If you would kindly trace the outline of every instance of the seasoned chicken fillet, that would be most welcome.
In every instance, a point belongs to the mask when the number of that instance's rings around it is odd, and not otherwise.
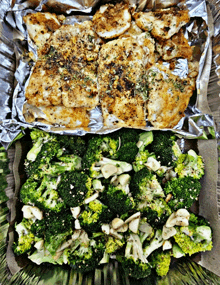
[[[42,55],[33,70],[29,84],[26,90],[26,96],[28,103],[37,106],[43,106],[58,105],[62,104],[66,107],[81,107],[94,108],[99,102],[97,87],[97,66],[96,62],[100,45],[100,40],[93,30],[91,22],[85,22],[72,26],[68,25],[64,25],[53,34],[47,42],[42,51]]]
[[[182,79],[178,76],[172,74],[170,70],[164,66],[159,64],[156,64],[148,70],[149,90],[149,99],[147,105],[147,117],[149,121],[154,127],[159,128],[173,128],[179,121],[184,116],[184,112],[188,105],[190,98],[192,95],[195,88],[195,78],[189,78],[189,77]]]
[[[99,10],[97,11],[93,17],[93,22],[96,33],[102,38],[109,39],[115,38],[119,36],[129,29],[129,28],[131,24],[131,15],[129,11],[129,8],[127,4],[119,3],[115,4],[117,5],[109,4],[108,4],[101,6]]]
[[[107,127],[114,117],[114,125],[121,126],[128,124],[134,126],[141,126],[145,125],[145,104],[147,92],[146,87],[145,68],[148,62],[148,56],[146,50],[140,45],[138,43],[136,39],[130,37],[128,38],[124,38],[111,41],[103,45],[100,51],[98,62],[98,79],[99,93],[104,119],[104,123]]]
[[[179,32],[180,28],[186,24],[189,20],[190,19],[187,10],[179,10],[176,8],[171,8],[169,9],[164,9],[158,10],[154,12],[150,11],[151,12],[138,12],[134,13],[134,17],[137,25],[142,29],[146,31],[149,31],[152,35],[154,37],[161,40],[166,40],[170,38],[175,34]]]

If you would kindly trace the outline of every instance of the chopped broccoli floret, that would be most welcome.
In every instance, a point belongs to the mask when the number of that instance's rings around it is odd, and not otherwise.
[[[106,249],[106,253],[111,254],[111,253],[115,253],[118,249],[122,248],[125,243],[125,241],[123,240],[118,239],[114,237],[109,236],[107,241],[105,245]]]
[[[138,152],[138,148],[136,144],[136,142],[132,142],[128,141],[122,145],[121,146],[117,152],[116,158],[121,161],[126,161],[124,162],[132,163],[134,160]]]
[[[63,156],[59,157],[60,162],[55,162],[50,165],[49,166],[46,170],[41,173],[44,174],[54,176],[60,175],[60,174],[65,172],[68,171],[80,170],[81,168],[81,159],[79,156],[73,155],[65,155],[67,156]]]
[[[168,166],[174,166],[176,162],[176,161],[181,154],[181,151],[176,141],[177,137],[172,133],[171,132],[167,132],[155,131],[153,134],[154,140],[153,138],[153,143],[149,145],[149,150],[156,154],[156,159],[161,162],[161,165]]]
[[[139,149],[140,152],[144,151],[146,147],[147,146],[153,142],[153,132],[151,131],[142,133],[139,135],[139,139],[137,145]]]
[[[99,200],[95,199],[89,203],[87,208],[83,211],[79,217],[80,225],[86,232],[95,232],[101,229],[101,225],[104,223],[109,223],[112,217],[112,214],[107,206],[101,203]]]
[[[109,207],[112,212],[116,214],[121,215],[125,213],[129,212],[133,210],[135,205],[133,198],[128,195],[124,190],[119,187],[111,185],[108,185],[108,188],[103,191],[102,196],[104,203]]]
[[[147,162],[149,157],[154,157],[156,156],[152,153],[148,153],[150,152],[147,150],[143,150],[145,151],[139,151],[137,154],[133,163],[133,168],[135,172],[137,172],[143,168],[147,167],[145,165]]]
[[[96,240],[92,239],[85,242],[84,242],[80,240],[80,242],[77,247],[74,247],[74,249],[69,251],[68,256],[68,262],[75,270],[83,273],[88,272],[95,269],[99,263],[103,256],[105,249],[104,244],[102,240]]]
[[[61,151],[59,142],[57,141],[55,136],[50,136],[50,140],[49,138],[44,142],[42,142],[42,146],[40,151],[38,153],[34,161],[27,158],[25,162],[25,170],[27,174],[30,178],[31,174],[36,179],[42,176],[44,171],[48,168],[49,164],[51,161],[55,156],[59,156],[61,155]],[[30,149],[29,153],[32,151]]]
[[[166,276],[169,270],[170,265],[171,261],[171,253],[172,252],[168,251],[157,250],[153,252],[151,256],[151,263],[152,267],[154,267],[158,276]]]
[[[21,222],[15,226],[15,229],[18,234],[18,240],[14,245],[14,252],[18,255],[20,255],[29,251],[30,251],[34,243],[35,237],[33,233],[31,231],[31,226],[33,223],[34,222],[30,219],[27,219],[23,218]]]
[[[45,249],[49,251],[52,254],[50,255],[55,255],[58,249],[68,238],[69,237],[71,237],[72,231],[70,228],[67,232],[65,232],[53,235],[47,235],[47,238],[45,242]]]
[[[204,165],[202,157],[197,155],[195,151],[191,149],[192,150],[189,150],[187,154],[181,154],[177,161],[177,166],[176,164],[175,170],[179,176],[179,177],[183,178],[181,177],[189,176],[195,179],[200,179],[204,174]]]
[[[148,220],[149,224],[155,227],[160,225],[165,224],[166,221],[170,215],[171,215],[172,211],[165,201],[164,199],[160,198],[156,199],[155,199],[147,203],[143,201],[143,202],[137,205],[138,209],[142,212],[145,217],[147,217],[147,222]]]
[[[177,233],[174,237],[175,241],[179,246],[184,253],[191,255],[200,252],[206,251],[210,251],[212,248],[212,242],[211,237],[212,239],[212,233],[210,227],[206,226],[202,226],[196,227],[188,226],[190,227],[181,227],[177,229]]]
[[[61,233],[65,233],[70,231],[73,227],[73,218],[70,210],[68,209],[67,209],[58,213],[50,211],[49,212],[45,212],[45,216],[43,220],[46,231],[45,232],[45,236],[46,240],[48,240],[52,237],[51,236],[57,235]]]
[[[150,263],[149,263],[144,255],[143,250],[143,245],[138,235],[134,234],[131,234],[127,241],[127,242],[124,255],[117,255],[117,260],[121,263],[122,267],[127,275],[138,279],[148,277],[151,273],[151,268]]]
[[[201,183],[196,179],[190,178],[192,177],[186,176],[188,177],[178,178],[174,178],[166,183],[164,189],[165,194],[171,194],[172,198],[168,201],[168,205],[169,205],[171,209],[176,210],[182,208],[188,208],[192,206],[192,205],[197,199],[201,189]]]
[[[71,207],[75,207],[81,205],[86,197],[91,191],[91,179],[83,172],[78,172],[70,171],[72,172],[67,172],[62,174],[61,176],[61,180],[59,184],[57,189],[61,197],[67,206]]]
[[[57,187],[59,180],[56,178],[52,178],[48,176],[44,176],[42,180],[43,181],[35,181],[31,175],[23,185],[20,191],[20,197],[23,203],[26,204],[36,205],[38,207],[43,210],[52,210],[58,212],[62,209],[65,205],[63,201],[59,195],[57,191]]]
[[[83,156],[86,150],[86,142],[84,138],[78,136],[58,135],[57,138],[60,143],[61,147],[62,148],[64,149],[64,153],[69,153],[75,156]]]
[[[139,200],[150,201],[155,198],[163,197],[165,196],[163,190],[156,177],[156,175],[154,175],[146,168],[144,168],[134,174],[131,181],[130,186],[130,187],[135,198]]]
[[[36,181],[31,175],[22,186],[20,190],[20,198],[21,200],[24,204],[28,204],[35,205],[35,203],[41,196],[41,194],[42,192],[40,187],[41,183],[40,181]]]

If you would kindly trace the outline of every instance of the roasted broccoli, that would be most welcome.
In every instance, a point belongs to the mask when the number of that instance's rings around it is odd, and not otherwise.
[[[90,178],[83,172],[79,172],[71,171],[62,174],[57,189],[61,197],[66,205],[70,207],[75,207],[81,205],[86,197],[91,193],[91,187],[92,183]]]
[[[189,176],[195,179],[200,179],[204,174],[204,165],[203,160],[201,156],[197,155],[195,151],[191,149],[185,154],[181,154],[178,159],[176,164],[175,171],[177,172],[178,176],[182,178],[182,177]]]
[[[98,200],[97,198],[89,203],[84,211],[82,211],[79,217],[80,226],[87,232],[95,232],[100,230],[103,223],[109,223],[112,217],[112,214],[109,208]]]
[[[207,220],[202,217],[197,217],[193,214],[191,214],[190,217],[189,222],[189,226],[178,227],[174,227],[176,228],[177,232],[174,236],[175,241],[181,249],[185,254],[189,254],[190,256],[196,253],[205,251],[209,251],[213,248],[212,241],[212,230],[207,221]]]
[[[161,165],[166,166],[175,166],[176,162],[176,161],[181,154],[181,151],[176,141],[177,137],[172,133],[171,132],[167,132],[155,131],[153,134],[153,141],[154,142],[149,145],[149,150],[154,153],[155,153],[156,157],[157,160],[161,162]]]
[[[57,135],[57,138],[59,142],[64,154],[70,154],[76,156],[82,157],[83,156],[85,152],[87,147],[86,145],[86,141],[83,137],[75,136],[61,135]]]
[[[164,276],[168,273],[171,261],[171,251],[162,251],[161,249],[157,249],[159,250],[154,251],[151,256],[150,261],[152,267],[155,268],[156,272],[158,276]]]
[[[123,240],[110,236],[109,235],[107,242],[105,243],[106,253],[110,254],[115,253],[118,249],[122,248],[125,243],[124,239],[121,239]]]
[[[103,243],[102,239],[98,240],[92,239],[88,239],[88,236],[87,238],[81,239],[79,238],[76,242],[76,246],[74,243],[72,249],[70,248],[68,251],[68,262],[72,268],[73,268],[77,271],[84,273],[93,270],[97,267],[103,256],[105,249],[104,243]]]
[[[144,151],[148,145],[152,143],[154,139],[153,132],[149,131],[150,132],[144,132],[139,135],[139,139],[137,143],[137,147],[138,146],[140,152]]]
[[[131,277],[133,277],[137,279],[144,278],[150,275],[151,273],[151,266],[147,259],[146,258],[143,251],[143,245],[138,235],[134,234],[131,234],[127,240],[125,251],[123,255],[121,254],[116,256],[118,261],[121,263],[122,267],[127,275]]]
[[[104,190],[101,197],[103,201],[110,209],[113,213],[120,215],[124,214],[133,210],[135,205],[133,198],[122,189],[121,188],[110,184],[107,189]]]
[[[140,209],[144,216],[147,217],[147,221],[150,222],[148,223],[154,227],[156,227],[165,224],[166,221],[171,214],[172,212],[171,208],[168,205],[163,198],[157,198],[159,199],[154,199],[148,203],[144,201],[139,204],[137,204],[137,208]]]
[[[29,219],[23,218],[21,222],[18,224],[16,224],[15,229],[18,235],[18,239],[16,243],[14,245],[14,252],[18,255],[20,255],[29,251],[30,251],[33,246],[35,240],[35,236],[34,235],[31,231],[31,227],[33,223],[33,220]]]
[[[147,168],[144,168],[134,174],[131,181],[130,186],[131,189],[135,199],[139,200],[139,204],[141,204],[141,201],[147,202],[153,200],[154,198],[165,197],[163,190],[155,175],[150,172]]]
[[[40,135],[38,138],[29,152],[28,151],[27,157],[25,161],[25,170],[27,174],[30,178],[31,174],[36,179],[42,176],[44,171],[48,168],[49,164],[53,158],[57,156],[61,156],[63,151],[61,148],[56,136],[48,133],[45,133],[41,131],[37,131],[35,130],[34,132],[36,137],[37,136],[38,132],[42,133],[42,138]],[[39,146],[37,146],[37,145],[39,141]],[[32,133],[31,131],[31,135],[33,135]]]
[[[51,176],[44,176],[42,180],[38,181],[34,180],[32,176],[26,180],[26,181],[21,188],[20,193],[20,197],[21,201],[25,204],[35,205],[41,209],[44,210],[50,210],[58,212],[62,209],[65,205],[57,190],[58,182],[59,184],[59,179],[50,177]]]
[[[201,188],[201,183],[196,179],[191,178],[193,177],[187,176],[186,177],[180,178],[174,178],[166,183],[164,189],[165,194],[167,195],[167,199],[169,207],[174,210],[176,210],[182,208],[187,208],[191,207],[194,202],[195,201],[196,201],[199,195]]]

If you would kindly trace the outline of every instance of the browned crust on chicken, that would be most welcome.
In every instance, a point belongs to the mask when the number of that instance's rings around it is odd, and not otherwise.
[[[27,27],[27,30],[30,37],[34,42],[37,45],[38,49],[41,49],[49,38],[50,38],[51,34],[61,26],[60,20],[59,20],[57,15],[53,13],[45,12],[47,13],[36,12],[38,13],[27,14],[27,15],[23,17],[23,19]]]
[[[134,13],[134,17],[137,25],[142,29],[146,31],[149,31],[152,35],[154,37],[161,40],[167,40],[180,30],[180,28],[186,24],[189,20],[188,10],[180,10],[177,8],[171,8],[169,9],[163,9],[153,12],[140,12]]]
[[[93,20],[94,28],[97,34],[101,37],[106,39],[110,39],[115,38],[119,36],[129,29],[131,22],[131,17],[128,4],[123,3],[121,2],[122,3],[118,3],[115,5],[111,4],[107,4],[103,6],[102,5],[98,11],[97,11],[93,17]]]
[[[156,48],[163,60],[171,60],[171,59],[179,57],[189,59],[192,57],[192,49],[184,35],[182,30],[180,30],[180,32],[172,36],[171,39],[170,39],[166,41],[161,41],[157,43]]]
[[[159,128],[173,128],[179,121],[184,116],[184,112],[188,105],[190,98],[192,95],[195,88],[195,78],[189,78],[189,77],[182,79],[178,76],[172,74],[170,70],[163,66],[158,64],[155,65],[155,66],[148,70],[149,90],[149,99],[147,105],[148,119],[154,127]]]

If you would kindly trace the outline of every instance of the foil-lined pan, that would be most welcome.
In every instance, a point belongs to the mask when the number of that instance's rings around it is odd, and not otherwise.
[[[28,78],[30,75],[29,59],[24,54],[30,51],[36,54],[36,50],[34,46],[28,39],[28,35],[23,22],[22,17],[28,13],[38,11],[44,11],[51,9],[58,13],[64,13],[66,16],[66,23],[71,24],[80,20],[81,21],[91,18],[94,9],[105,1],[100,2],[96,1],[73,1],[75,0],[63,1],[59,0],[55,1],[50,0],[37,1],[39,0],[17,1],[14,5],[8,0],[2,0],[0,8],[1,24],[1,31],[2,37],[11,39],[13,43],[13,47],[10,54],[15,56],[14,62],[3,62],[3,66],[11,76],[5,73],[6,77],[0,78],[1,101],[0,124],[0,141],[6,148],[22,131],[22,129],[35,126],[45,130],[62,134],[79,135],[83,135],[89,131],[78,129],[73,130],[62,127],[44,124],[39,122],[28,123],[23,116],[23,106],[25,102],[25,88],[28,83]],[[199,74],[196,82],[197,94],[193,95],[185,112],[186,116],[179,121],[179,122],[172,130],[178,134],[187,138],[200,138],[204,139],[216,137],[217,133],[213,117],[209,112],[207,105],[207,86],[211,67],[212,51],[212,38],[214,31],[212,15],[207,8],[206,2],[202,0],[197,1],[193,0],[189,0],[185,2],[189,9],[190,21],[187,25],[185,35],[188,39],[190,43],[197,46],[199,51],[197,56],[199,60]],[[114,131],[114,129],[105,129],[103,126],[101,110],[98,107],[90,112],[90,117],[89,132],[94,133],[106,133]],[[178,1],[164,1],[130,0],[131,4],[136,4],[138,10],[150,10],[174,5]],[[174,72],[180,76],[187,73],[187,65],[184,60],[180,60]],[[147,122],[145,130],[154,130]],[[2,54],[3,45],[0,45],[0,54]],[[15,78],[13,83],[13,70]]]

